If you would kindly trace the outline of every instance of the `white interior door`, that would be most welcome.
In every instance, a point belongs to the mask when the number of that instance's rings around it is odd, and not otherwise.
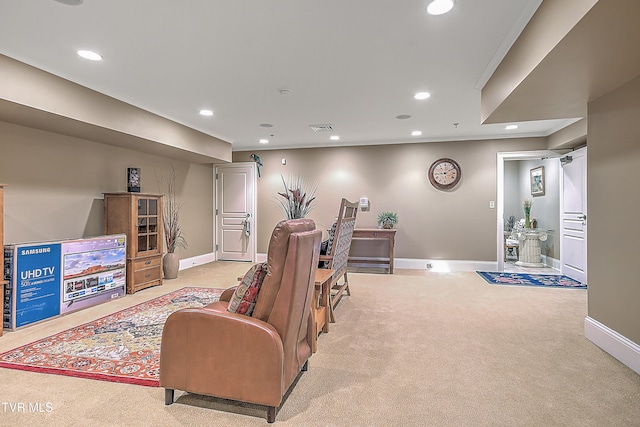
[[[245,163],[234,163],[216,166],[216,181],[216,260],[254,261],[256,252],[255,214],[256,198],[256,164],[252,162]]]
[[[587,201],[586,164],[587,149],[583,148],[569,154],[571,161],[563,161],[567,156],[561,159],[562,169],[561,206],[561,267],[562,273],[583,283],[587,283]]]

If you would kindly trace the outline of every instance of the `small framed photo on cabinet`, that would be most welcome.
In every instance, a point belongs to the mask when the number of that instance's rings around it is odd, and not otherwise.
[[[140,168],[127,168],[127,172],[128,192],[140,192]]]

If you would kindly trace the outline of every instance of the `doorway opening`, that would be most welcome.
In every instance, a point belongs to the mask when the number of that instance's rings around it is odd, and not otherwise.
[[[536,151],[498,153],[497,170],[497,237],[497,270],[513,272],[560,273],[560,191],[559,178],[561,153],[549,150],[538,150]],[[541,244],[542,249],[540,259],[536,263],[522,262],[522,251],[515,249],[513,242],[507,247],[505,239],[510,236],[509,218],[515,223],[524,222],[525,215],[523,203],[526,198],[533,202],[530,213],[530,220],[535,222],[545,240]],[[543,185],[542,189],[538,186],[540,170],[542,171]]]

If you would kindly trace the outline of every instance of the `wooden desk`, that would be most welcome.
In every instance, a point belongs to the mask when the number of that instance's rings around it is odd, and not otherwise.
[[[329,269],[317,269],[315,277],[315,283],[314,298],[312,302],[312,311],[314,326],[314,335],[312,339],[312,350],[314,354],[317,350],[317,342],[318,334],[321,332],[327,333],[329,330],[329,296],[331,280],[335,270]]]
[[[382,259],[375,257],[349,257],[348,262],[353,263],[379,264],[387,266],[390,274],[393,274],[394,268],[394,250],[396,229],[354,229],[352,240],[388,240],[388,256],[386,259]]]

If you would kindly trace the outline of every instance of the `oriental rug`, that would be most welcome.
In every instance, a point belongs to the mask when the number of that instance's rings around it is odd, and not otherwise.
[[[115,382],[158,387],[159,383],[160,346],[163,327],[168,316],[179,309],[193,307],[201,307],[218,300],[223,290],[211,288],[186,287],[143,303],[0,354],[0,367]]]
[[[491,284],[502,285],[510,285],[533,286],[565,288],[586,289],[587,285],[573,279],[564,275],[542,274],[511,273],[499,272],[492,272],[476,271],[486,281]]]

